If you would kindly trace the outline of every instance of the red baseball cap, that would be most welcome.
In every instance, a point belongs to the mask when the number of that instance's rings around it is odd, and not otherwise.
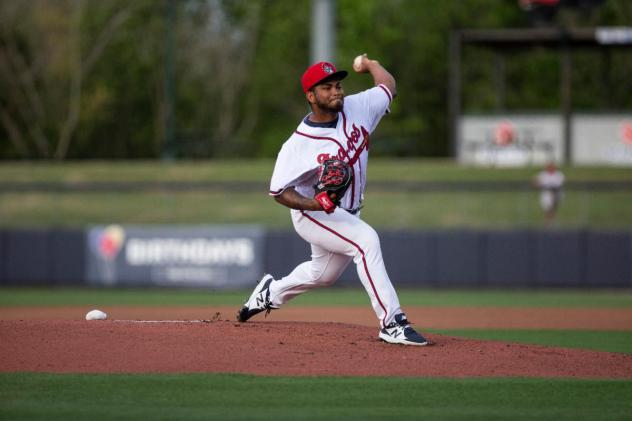
[[[348,72],[343,70],[337,71],[334,65],[331,63],[322,61],[312,65],[305,71],[301,79],[302,87],[305,93],[312,88],[327,79],[343,80],[348,74]]]

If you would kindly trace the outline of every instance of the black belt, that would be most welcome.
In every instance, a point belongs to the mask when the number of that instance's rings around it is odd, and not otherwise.
[[[349,210],[351,209],[344,209],[348,212],[353,215],[355,215],[360,211],[363,206],[359,206],[359,207]]]

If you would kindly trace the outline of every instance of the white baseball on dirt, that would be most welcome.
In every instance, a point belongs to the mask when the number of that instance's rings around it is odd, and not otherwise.
[[[107,318],[107,314],[97,309],[95,309],[88,312],[85,317],[86,320],[106,320]]]
[[[362,69],[362,63],[363,55],[360,55],[356,57],[353,62],[353,69],[356,71],[361,71]]]

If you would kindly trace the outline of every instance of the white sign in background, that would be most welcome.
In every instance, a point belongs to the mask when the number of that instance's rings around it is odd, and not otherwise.
[[[92,285],[149,285],[229,288],[253,285],[262,275],[264,230],[255,226],[129,226],[112,225],[91,227],[87,235],[87,278]]]
[[[572,122],[573,144],[572,156],[573,163],[581,165],[599,165],[632,166],[632,114],[624,115],[594,115],[580,114],[573,117]]]
[[[563,127],[562,119],[557,115],[536,114],[532,115],[465,115],[460,118],[458,128],[458,161],[469,165],[492,166],[515,166],[542,165],[551,160],[561,164],[564,156]],[[571,164],[585,165],[632,166],[632,114],[576,114],[571,117]],[[507,141],[503,141],[505,132],[510,132],[514,135],[507,137]]]
[[[458,154],[459,162],[470,165],[509,167],[536,165],[543,165],[549,161],[561,162],[563,158],[563,136],[561,119],[557,116],[544,114],[532,115],[464,115],[459,119]]]

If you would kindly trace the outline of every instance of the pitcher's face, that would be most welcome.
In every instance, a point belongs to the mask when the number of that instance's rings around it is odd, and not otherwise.
[[[314,87],[311,91],[314,95],[312,100],[308,94],[308,101],[319,108],[323,111],[332,112],[338,112],[342,110],[344,103],[344,92],[341,81],[328,81]]]

